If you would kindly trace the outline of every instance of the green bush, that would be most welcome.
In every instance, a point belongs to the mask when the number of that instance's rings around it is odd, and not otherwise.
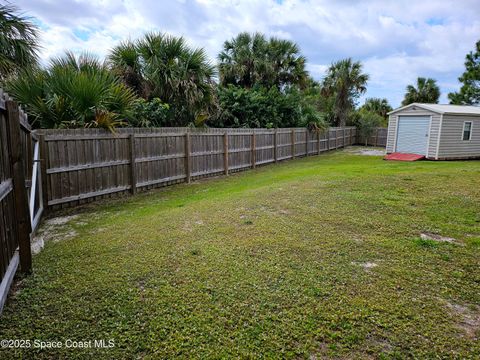
[[[168,122],[169,112],[170,108],[168,104],[163,103],[159,98],[153,98],[152,100],[148,101],[142,98],[134,101],[132,108],[132,114],[130,119],[129,124],[134,127],[159,127],[168,126]]]
[[[222,127],[269,128],[306,126],[314,123],[323,128],[324,121],[322,114],[318,112],[313,104],[309,103],[304,95],[300,90],[292,89],[283,92],[274,87],[268,89],[261,87],[257,87],[250,89],[230,85],[226,87],[218,87],[218,94],[219,110],[218,114],[207,122],[209,126]]]
[[[357,131],[361,138],[365,140],[365,145],[368,145],[368,140],[370,136],[372,136],[376,128],[381,125],[383,121],[383,117],[374,112],[363,110],[357,112],[355,119],[355,126],[357,126]]]
[[[53,59],[48,67],[44,69],[25,70],[15,77],[6,82],[6,90],[19,102],[24,105],[34,128],[60,128],[101,127],[113,131],[114,127],[124,125],[130,116],[133,102],[137,96],[127,87],[103,64],[96,58],[86,53],[77,57],[72,53],[67,52],[63,57]]]

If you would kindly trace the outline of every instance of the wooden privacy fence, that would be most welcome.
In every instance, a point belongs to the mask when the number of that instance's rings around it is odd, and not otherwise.
[[[27,120],[27,116],[19,108],[16,103],[0,90],[0,280],[0,313],[5,302],[13,277],[16,272],[19,262],[22,272],[31,272],[31,257],[30,238],[32,230],[37,226],[42,213],[42,194],[38,191],[40,182],[40,173],[38,167],[39,148]]]
[[[43,180],[43,190],[47,206],[54,208],[75,205],[126,192],[134,193],[138,191],[204,177],[225,174],[297,157],[314,155],[356,143],[356,130],[353,126],[344,128],[331,128],[324,133],[310,132],[303,128],[261,129],[200,129],[178,128],[134,129],[119,129],[115,135],[96,129],[58,130],[45,130],[37,131],[40,140]]]
[[[388,128],[378,127],[368,139],[367,145],[374,146],[382,147],[386,147]],[[365,139],[359,135],[357,137],[357,143],[361,145],[365,145]]]

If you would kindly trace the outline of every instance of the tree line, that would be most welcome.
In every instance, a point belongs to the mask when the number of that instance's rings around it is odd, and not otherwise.
[[[321,81],[314,80],[306,69],[307,61],[294,41],[265,36],[260,33],[241,33],[224,43],[216,64],[211,63],[204,49],[190,47],[184,38],[156,32],[147,33],[139,39],[124,41],[111,49],[104,61],[89,53],[75,54],[71,52],[50,60],[47,66],[39,65],[38,31],[30,18],[20,15],[18,9],[11,5],[0,5],[0,84],[24,106],[34,127],[39,128],[59,128],[100,127],[112,130],[120,126],[145,127],[174,126],[247,127],[284,127],[305,126],[320,130],[331,125],[343,126],[351,124],[367,128],[386,124],[387,113],[393,109],[385,98],[367,98],[362,106],[358,106],[359,98],[366,92],[369,76],[364,71],[361,62],[349,58],[332,63]],[[476,45],[476,51],[467,55],[466,71],[459,79],[463,85],[458,93],[449,94],[450,102],[461,104],[479,104],[480,40]],[[441,92],[434,79],[418,78],[416,86],[408,85],[402,105],[417,102],[437,103]]]

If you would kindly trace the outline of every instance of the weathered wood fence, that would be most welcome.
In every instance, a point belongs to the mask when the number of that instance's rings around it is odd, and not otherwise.
[[[37,131],[41,146],[43,188],[47,206],[55,208],[75,205],[118,194],[138,191],[180,182],[186,182],[203,177],[229,173],[293,158],[319,154],[326,151],[339,148],[356,143],[356,130],[353,126],[344,128],[331,128],[324,133],[310,132],[303,128],[261,129],[200,129],[178,128],[134,129],[119,129],[115,135],[96,129],[58,130],[45,130]]]
[[[382,147],[386,147],[388,128],[378,127],[368,139],[367,145],[374,146]],[[360,145],[365,145],[365,139],[358,135],[357,138],[357,143]]]
[[[38,223],[42,210],[42,201],[41,194],[36,190],[40,182],[38,167],[38,153],[39,149],[27,120],[27,117],[14,101],[0,90],[0,281],[0,313],[5,302],[10,286],[19,264],[22,271],[27,273],[31,271],[31,257],[30,238],[32,230]]]

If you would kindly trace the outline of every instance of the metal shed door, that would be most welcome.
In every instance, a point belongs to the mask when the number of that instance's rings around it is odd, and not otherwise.
[[[397,135],[396,152],[418,154],[423,155],[427,155],[430,118],[429,116],[399,116]]]

